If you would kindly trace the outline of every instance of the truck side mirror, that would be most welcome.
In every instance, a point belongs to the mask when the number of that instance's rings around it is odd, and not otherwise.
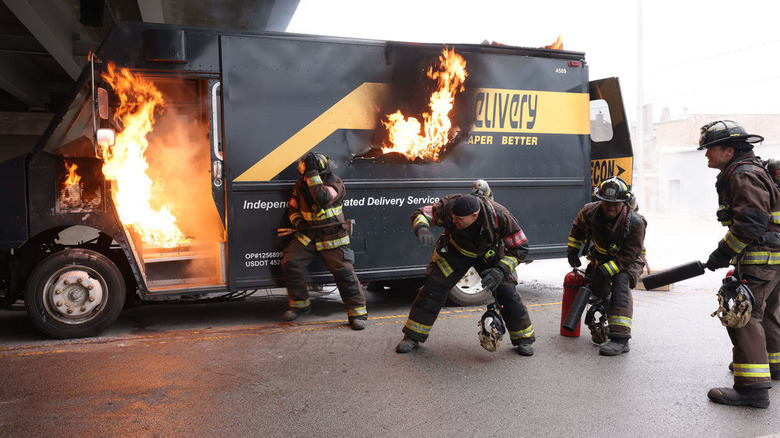
[[[102,88],[98,88],[98,114],[100,118],[105,120],[108,119],[109,110],[108,105],[108,94],[106,89],[101,87]]]
[[[102,147],[114,146],[115,142],[115,133],[112,129],[106,128],[102,128],[97,130],[97,135],[96,133],[97,140],[97,144]]]

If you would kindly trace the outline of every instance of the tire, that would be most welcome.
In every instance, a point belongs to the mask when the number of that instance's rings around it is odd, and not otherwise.
[[[472,266],[467,272],[450,291],[449,296],[450,300],[459,305],[466,306],[476,306],[486,304],[494,300],[491,291],[481,288],[481,278]]]
[[[109,258],[95,251],[84,249],[68,249],[50,255],[34,268],[28,280],[25,292],[25,305],[29,316],[36,327],[48,336],[62,339],[96,336],[116,320],[122,310],[125,301],[126,289],[120,270]]]

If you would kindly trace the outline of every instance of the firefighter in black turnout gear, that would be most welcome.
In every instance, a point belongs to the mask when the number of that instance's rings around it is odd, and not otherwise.
[[[432,258],[426,268],[426,282],[419,292],[413,304],[407,321],[403,329],[404,337],[395,349],[399,353],[408,353],[421,342],[425,342],[450,290],[472,266],[482,275],[482,286],[493,291],[512,343],[520,355],[533,356],[534,331],[527,308],[517,290],[515,268],[526,259],[529,249],[527,238],[515,218],[505,207],[478,194],[452,194],[435,203],[418,208],[411,217],[414,231],[420,244],[429,245],[436,243]],[[444,233],[437,239],[431,230],[434,225],[444,227]]]
[[[311,306],[307,286],[307,268],[318,254],[333,275],[342,299],[346,306],[350,326],[355,330],[364,330],[367,317],[366,302],[362,287],[354,271],[354,251],[350,248],[349,227],[342,212],[342,203],[345,196],[345,186],[342,180],[331,171],[337,164],[322,154],[309,152],[298,161],[298,172],[303,175],[295,184],[289,204],[288,211],[290,222],[297,230],[284,250],[282,262],[282,268],[286,282],[289,301],[289,308],[282,317],[286,321],[292,321],[301,314],[309,311]]]
[[[572,267],[581,267],[580,252],[584,247],[586,255],[590,262],[586,270],[586,277],[590,278],[592,293],[603,299],[609,298],[609,305],[607,311],[607,336],[610,341],[601,345],[599,351],[600,355],[613,356],[629,351],[633,311],[633,302],[631,290],[635,287],[644,266],[644,243],[646,220],[632,208],[632,195],[627,184],[619,178],[612,177],[603,181],[594,192],[599,201],[588,203],[581,209],[573,223],[569,236],[568,251],[568,260]],[[594,342],[601,336],[593,336]]]
[[[735,283],[752,291],[752,310],[747,321],[732,321],[722,319],[733,346],[732,366],[735,382],[732,388],[712,388],[708,393],[708,399],[721,404],[767,408],[770,404],[768,388],[772,388],[772,380],[780,380],[780,316],[777,311],[780,306],[780,193],[761,160],[753,153],[753,143],[764,141],[762,136],[747,133],[743,127],[731,120],[718,120],[701,127],[699,150],[705,149],[708,167],[720,170],[715,183],[720,205],[716,217],[728,230],[709,256],[706,266],[710,271],[735,265]],[[718,294],[723,294],[727,279]],[[731,311],[738,306],[732,302]]]

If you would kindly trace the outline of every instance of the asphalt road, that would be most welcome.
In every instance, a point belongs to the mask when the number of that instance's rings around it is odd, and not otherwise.
[[[717,308],[714,292],[723,273],[712,273],[677,284],[670,292],[636,291],[631,352],[615,357],[600,357],[585,328],[580,338],[559,336],[561,284],[567,270],[565,259],[521,265],[519,289],[529,307],[537,338],[535,356],[519,357],[507,340],[494,354],[480,348],[476,332],[482,307],[445,307],[427,343],[407,356],[394,353],[415,291],[367,292],[370,316],[366,331],[350,331],[338,293],[328,290],[314,296],[314,310],[293,323],[278,322],[287,304],[282,290],[265,291],[241,302],[142,306],[125,310],[117,323],[103,336],[84,340],[54,341],[39,335],[22,310],[0,311],[0,437],[55,436],[213,437],[222,436],[304,437],[445,437],[600,436],[664,437],[763,436],[780,431],[780,385],[769,391],[773,404],[766,410],[722,406],[707,401],[708,388],[731,385],[730,344],[724,328],[709,314]],[[700,243],[690,229],[664,229],[665,217],[650,222],[665,232],[648,241],[648,254],[659,269],[706,254],[722,232],[719,228]]]

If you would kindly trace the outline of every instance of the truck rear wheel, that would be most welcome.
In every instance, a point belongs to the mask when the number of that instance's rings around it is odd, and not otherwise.
[[[488,290],[481,288],[481,277],[472,266],[452,289],[449,294],[449,299],[458,304],[464,306],[475,306],[485,304],[493,300],[492,293]]]
[[[119,269],[109,258],[95,251],[84,249],[68,249],[48,256],[34,269],[29,278],[25,292],[25,304],[27,312],[35,326],[48,336],[62,339],[95,336],[114,322],[121,312],[126,294],[125,284]]]

